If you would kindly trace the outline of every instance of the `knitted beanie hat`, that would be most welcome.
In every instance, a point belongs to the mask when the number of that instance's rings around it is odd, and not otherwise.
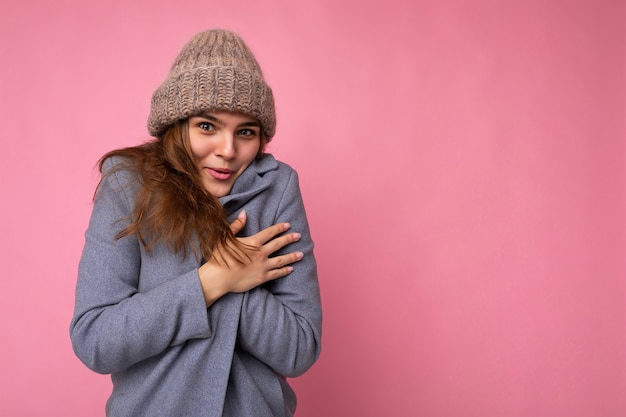
[[[162,134],[172,124],[205,111],[227,110],[240,112],[258,119],[269,142],[275,134],[276,120],[272,90],[265,82],[259,65],[251,52],[242,40],[235,33],[223,30],[209,30],[195,35],[186,45],[176,59],[166,79],[153,94],[148,122],[148,129],[151,135],[156,137]]]

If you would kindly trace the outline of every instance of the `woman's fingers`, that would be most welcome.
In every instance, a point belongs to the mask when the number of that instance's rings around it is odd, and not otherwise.
[[[276,252],[292,243],[297,242],[301,237],[299,233],[289,233],[289,234],[282,236],[276,238],[270,241],[263,245],[261,249],[265,254],[270,255]]]
[[[268,281],[283,277],[291,273],[294,269],[291,264],[298,261],[302,259],[304,255],[302,252],[295,252],[288,254],[269,258],[269,261],[273,264],[267,274]]]
[[[238,293],[250,290],[266,282],[287,276],[294,270],[293,264],[303,258],[304,254],[298,251],[272,256],[278,251],[299,240],[302,236],[296,232],[286,233],[290,227],[289,223],[277,223],[249,237],[237,238],[244,245],[232,245],[230,248],[242,255],[243,262],[237,261],[231,252],[224,250],[216,250],[208,261],[200,267],[199,272],[207,306],[211,305],[214,301],[225,293],[231,292]],[[242,231],[247,221],[246,213],[242,211],[230,225],[232,233],[236,234]]]
[[[278,235],[287,231],[290,227],[289,223],[279,223],[266,228],[255,234],[245,239],[250,240],[253,245],[259,247],[263,245],[273,239]]]
[[[244,238],[240,238],[241,241],[247,244],[262,250],[265,254],[269,255],[277,251],[290,244],[299,240],[301,236],[299,233],[291,233],[276,237],[278,235],[289,229],[289,223],[283,223],[281,224],[273,225],[252,236]]]
[[[270,269],[280,269],[291,264],[300,260],[304,257],[302,252],[294,252],[288,254],[269,258],[269,265]]]
[[[242,210],[238,215],[236,219],[230,224],[230,228],[232,232],[235,236],[244,228],[247,218],[245,210]]]
[[[285,267],[274,269],[268,271],[267,276],[268,277],[267,281],[269,281],[284,277],[291,273],[293,271],[293,267],[291,266],[285,266]]]

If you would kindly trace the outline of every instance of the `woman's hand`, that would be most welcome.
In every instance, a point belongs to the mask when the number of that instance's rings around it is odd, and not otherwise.
[[[293,270],[291,264],[303,258],[302,252],[294,252],[287,254],[273,257],[269,256],[289,244],[300,240],[300,234],[294,233],[278,236],[289,229],[290,225],[286,223],[279,223],[263,230],[254,235],[243,238],[236,238],[243,244],[242,248],[230,247],[233,251],[237,252],[244,263],[239,262],[225,250],[218,251],[203,265],[199,269],[199,275],[207,307],[227,293],[232,292],[240,293],[250,290],[268,281],[286,276]],[[231,225],[231,229],[235,235],[244,228],[246,221],[246,216],[243,210]]]

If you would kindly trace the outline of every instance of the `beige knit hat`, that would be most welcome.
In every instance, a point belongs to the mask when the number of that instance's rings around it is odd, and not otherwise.
[[[153,94],[148,124],[148,130],[152,136],[158,137],[172,124],[206,110],[224,110],[241,112],[259,120],[268,141],[275,135],[276,119],[272,91],[265,82],[259,65],[251,52],[242,40],[235,33],[223,30],[209,30],[195,35],[186,45],[176,59],[166,79]]]

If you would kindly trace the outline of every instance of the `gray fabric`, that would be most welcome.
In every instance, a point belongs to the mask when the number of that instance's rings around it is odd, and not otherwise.
[[[91,369],[102,374],[112,374],[113,392],[107,403],[107,417],[175,416],[292,416],[295,409],[295,395],[284,378],[298,376],[310,368],[319,356],[321,339],[321,303],[312,241],[299,188],[297,173],[291,168],[268,155],[251,164],[235,183],[231,194],[220,199],[233,219],[242,208],[246,210],[248,220],[242,235],[250,235],[278,222],[288,221],[302,236],[300,241],[288,246],[284,251],[302,251],[305,255],[291,274],[242,294],[228,294],[206,309],[197,270],[201,263],[190,254],[184,260],[160,244],[149,255],[133,236],[115,240],[116,233],[127,225],[127,216],[132,210],[137,184],[131,171],[121,171],[105,178],[96,197],[79,268],[74,316],[71,323],[70,333],[75,354]],[[105,171],[116,162],[107,161]]]

